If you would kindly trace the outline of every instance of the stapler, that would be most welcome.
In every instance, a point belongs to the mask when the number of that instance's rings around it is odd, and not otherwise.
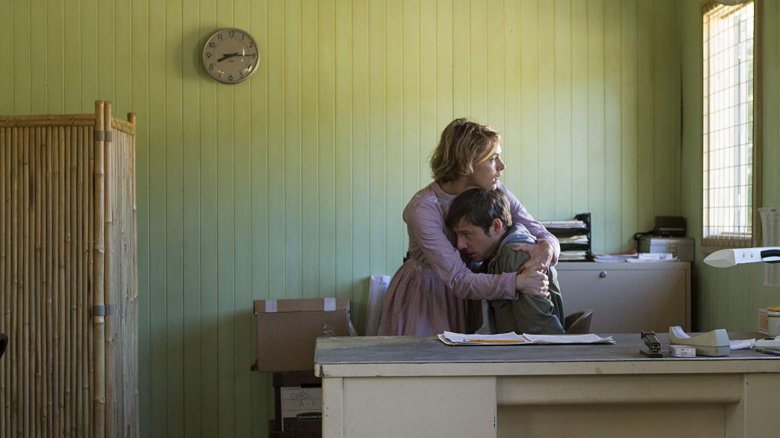
[[[641,331],[641,337],[645,343],[648,348],[647,350],[644,349],[640,349],[640,353],[652,358],[658,358],[663,357],[662,353],[660,352],[661,348],[660,342],[658,340],[654,331],[651,330],[647,331]]]
[[[672,326],[669,330],[669,339],[671,344],[692,346],[696,348],[696,354],[699,356],[728,356],[730,353],[730,340],[725,329],[718,329],[699,335],[691,336],[684,332],[680,326]]]

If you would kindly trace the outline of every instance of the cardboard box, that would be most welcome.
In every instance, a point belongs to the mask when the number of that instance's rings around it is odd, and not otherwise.
[[[254,313],[256,318],[257,342],[256,355],[257,353],[256,370],[272,372],[313,370],[316,338],[324,336],[346,336],[355,334],[350,318],[350,304],[347,298],[318,298],[316,299],[298,299],[258,300],[254,301]]]
[[[313,370],[307,371],[273,372],[273,379],[275,406],[275,419],[306,417],[311,417],[311,414],[321,414],[322,410],[321,389],[321,378],[315,376]]]
[[[282,422],[274,420],[269,420],[269,438],[322,438],[322,419],[315,420],[287,418]]]

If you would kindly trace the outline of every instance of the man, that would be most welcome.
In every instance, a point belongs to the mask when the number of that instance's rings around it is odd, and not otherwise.
[[[511,332],[537,334],[562,334],[564,331],[562,323],[564,318],[560,290],[557,280],[557,273],[553,267],[533,266],[523,266],[530,258],[528,252],[517,249],[517,244],[536,244],[536,238],[521,225],[512,223],[508,200],[500,191],[475,188],[463,192],[452,201],[446,220],[447,226],[453,230],[457,237],[457,248],[466,260],[480,265],[474,270],[486,273],[494,274],[506,272],[517,272],[524,269],[546,270],[548,276],[550,297],[544,298],[523,294],[516,300],[496,300],[483,303],[482,327],[486,326],[484,319],[486,314],[488,321],[488,330],[497,333]]]

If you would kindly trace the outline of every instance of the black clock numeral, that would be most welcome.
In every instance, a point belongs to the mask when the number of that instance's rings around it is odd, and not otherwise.
[[[212,53],[211,52],[207,52],[206,55],[206,56],[209,60],[212,56]]]
[[[214,64],[212,63],[210,63],[208,68],[210,69],[208,70],[213,70],[214,68]]]
[[[213,49],[215,47],[215,43],[212,41],[210,42],[209,42],[208,46]]]
[[[228,78],[228,80],[233,81],[233,75],[229,75]]]
[[[235,33],[234,31],[230,31],[229,33],[229,37],[232,38],[234,38]]]

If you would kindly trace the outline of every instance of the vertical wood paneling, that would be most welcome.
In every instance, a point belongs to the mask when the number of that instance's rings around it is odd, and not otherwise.
[[[234,88],[234,99],[235,115],[232,126],[235,131],[236,154],[234,175],[235,187],[235,231],[236,235],[235,290],[232,315],[236,322],[232,335],[236,340],[234,355],[233,381],[235,416],[234,437],[250,437],[252,432],[251,375],[247,370],[254,359],[254,343],[251,335],[255,320],[249,311],[253,297],[252,290],[252,247],[251,240],[237,236],[252,236],[252,210],[251,159],[251,130],[237,128],[251,126],[252,121],[251,94],[251,82],[245,82]],[[233,26],[242,29],[250,29],[251,8],[249,0],[235,1]]]
[[[454,80],[455,70],[454,65],[459,56],[454,55],[461,52],[455,43],[455,35],[460,34],[460,29],[456,33],[453,0],[436,0],[436,29],[435,42],[436,52],[435,63],[436,115],[435,124],[429,128],[435,132],[435,141],[429,145],[420,145],[426,153],[423,156],[424,164],[421,169],[426,168],[425,176],[431,178],[428,163],[433,151],[438,143],[440,131],[451,121],[461,115],[457,112],[454,99],[455,91]]]
[[[132,2],[117,2],[115,6],[113,17],[114,22],[112,28],[114,45],[113,49],[115,58],[114,63],[115,69],[113,73],[113,93],[115,97],[112,103],[114,106],[122,108],[131,108],[132,104],[132,87],[127,85],[132,84],[132,71],[133,63],[132,50],[134,42],[132,37],[126,37],[132,35]],[[196,43],[196,41],[185,41],[181,46],[186,47]]]
[[[679,45],[679,29],[675,26],[670,27],[667,23],[674,22],[677,18],[673,5],[675,0],[664,0],[654,3],[653,18],[653,53],[652,57],[655,61],[653,74],[654,84],[653,91],[656,101],[654,116],[655,123],[653,160],[655,161],[655,172],[653,181],[654,199],[653,210],[660,215],[665,215],[664,211],[677,211],[680,207],[680,194],[678,182],[666,176],[670,173],[681,174],[680,163],[680,102]]]
[[[269,158],[269,113],[275,109],[269,107],[269,68],[260,67],[250,82],[252,118],[250,125],[252,150],[251,156],[252,188],[252,287],[253,299],[267,298],[270,294],[269,268],[271,255],[269,251],[269,237],[270,233],[268,213],[269,209],[269,169],[271,165]],[[273,399],[269,397],[269,388],[270,376],[266,373],[258,375],[254,374],[252,380],[252,398],[251,405],[252,436],[262,436],[267,430],[268,419],[272,415]],[[267,2],[250,5],[251,24],[248,29],[254,35],[261,54],[261,66],[268,66],[268,61],[266,57],[269,52],[268,13]],[[251,330],[252,335],[242,334],[254,343],[256,339],[255,330]],[[249,311],[243,314],[255,323]],[[253,363],[255,348],[249,351]],[[236,303],[243,304],[249,309],[250,303]],[[247,366],[244,362],[238,366]]]
[[[99,52],[100,48],[98,39],[100,38],[99,29],[98,1],[84,1],[79,4],[81,29],[80,49],[81,53],[81,65],[80,76],[82,92],[80,96],[81,102],[80,108],[86,108],[92,105],[98,94],[99,77],[97,73],[106,71],[100,64]],[[103,54],[108,58],[103,58],[104,62],[113,62],[113,55],[108,52]],[[164,43],[158,47],[158,51],[164,53],[165,48]],[[153,22],[150,18],[150,34],[154,32],[152,28]],[[157,26],[158,32],[162,32],[162,27]]]
[[[483,123],[488,123],[488,107],[494,105],[499,106],[499,102],[489,104],[487,100],[487,93],[488,47],[487,41],[489,37],[499,45],[501,37],[499,33],[494,34],[489,30],[493,28],[487,24],[487,10],[488,6],[486,2],[468,2],[468,7],[464,12],[468,14],[466,22],[469,30],[467,36],[468,56],[465,61],[469,64],[468,71],[468,84],[460,91],[467,91],[469,103],[469,111],[465,114],[474,119]],[[501,64],[501,59],[492,59],[491,63]]]
[[[438,6],[436,0],[421,0],[419,9],[420,49],[419,59],[420,77],[418,86],[419,90],[419,115],[418,136],[416,140],[418,162],[416,168],[418,173],[416,180],[420,187],[431,179],[428,161],[437,142],[439,115],[437,111],[439,97],[437,90],[438,86],[437,77],[439,71],[447,69],[446,65],[438,65],[437,60],[440,47],[440,43],[437,38],[438,28]],[[416,192],[414,187],[409,195]]]
[[[571,197],[573,214],[591,211],[588,183],[590,174],[589,166],[585,165],[588,155],[589,114],[588,107],[588,87],[590,79],[587,73],[589,68],[588,45],[590,30],[588,26],[587,16],[588,4],[587,0],[572,0],[572,38],[571,42],[572,50],[572,105],[571,109],[572,117],[572,132],[571,136],[572,146],[571,160],[572,170],[572,186]]]
[[[284,250],[286,267],[285,272],[285,295],[293,297],[300,296],[302,243],[300,238],[302,209],[301,202],[301,153],[302,147],[300,139],[301,117],[301,42],[300,38],[301,28],[300,16],[301,10],[300,0],[284,1],[284,79],[285,85],[284,106],[284,178],[280,180],[285,184],[278,189],[284,194]]]
[[[442,129],[455,117],[467,116],[496,126],[505,137],[506,184],[539,219],[567,219],[583,210],[593,212],[595,251],[624,250],[634,232],[648,230],[655,215],[688,213],[689,194],[679,184],[697,177],[680,169],[693,165],[680,150],[680,53],[677,39],[696,35],[678,30],[676,1],[596,0],[515,1],[487,0],[216,0],[155,2],[2,0],[0,32],[13,65],[0,72],[0,113],[83,112],[98,98],[113,100],[115,113],[138,112],[137,198],[139,236],[141,436],[265,436],[273,407],[268,375],[248,372],[255,353],[251,299],[326,296],[350,296],[357,326],[362,328],[367,281],[370,274],[393,274],[405,252],[408,237],[400,213],[411,195],[429,181],[428,160]],[[221,26],[249,29],[261,46],[261,69],[247,82],[232,86],[214,83],[201,70],[199,56],[205,37]],[[749,328],[747,316],[733,317],[729,309],[750,315],[756,303],[724,292],[730,276],[717,274],[703,281],[718,290],[702,301],[704,321],[711,324],[724,320]],[[765,111],[777,115],[778,86],[770,80]],[[768,4],[767,34],[776,35],[778,8]],[[767,142],[780,136],[775,124],[765,123]],[[764,187],[767,199],[780,199],[771,187]],[[769,148],[764,159],[777,161],[777,151]],[[685,77],[682,89],[694,82]]]
[[[11,60],[14,64],[13,66],[8,66],[3,73],[0,73],[0,77],[5,80],[0,80],[0,94],[3,98],[0,101],[0,114],[11,114],[17,111],[14,104],[14,98],[15,80],[13,80],[16,70],[15,64],[17,61],[17,55],[14,49],[14,45],[10,45],[6,53],[7,59]],[[0,4],[4,11],[0,16],[0,35],[4,40],[9,41],[13,40],[14,19],[13,2],[7,0],[3,0]]]
[[[402,170],[401,199],[403,203],[422,186],[419,180],[421,161],[419,137],[421,112],[420,107],[421,80],[420,76],[421,62],[421,28],[419,4],[419,0],[403,0],[402,30],[403,72],[402,94],[403,100],[403,120],[402,137],[399,144],[399,151],[402,151],[403,161],[401,165]],[[401,255],[405,248],[401,247],[399,252]],[[401,242],[403,242],[403,234],[400,234]]]
[[[30,111],[36,114],[44,113],[47,101],[47,88],[36,85],[46,83],[47,56],[48,12],[45,1],[39,0],[30,0],[29,10],[30,15],[26,18],[29,20],[30,52],[30,93],[29,100],[31,104]],[[40,19],[33,19],[33,17],[40,17]]]
[[[504,6],[505,1],[489,3],[485,15],[485,27],[479,31],[488,36],[490,43],[487,43],[483,51],[486,55],[483,61],[485,72],[486,116],[484,120],[504,133],[506,128],[505,120],[506,116],[506,92],[507,86],[505,81],[506,63],[505,53],[506,40],[511,37],[504,32],[505,26]]]
[[[317,134],[317,147],[308,147],[313,157],[317,157],[318,167],[318,180],[316,189],[319,193],[316,212],[311,213],[318,216],[318,290],[327,291],[331,294],[336,290],[337,272],[336,266],[337,254],[333,232],[340,217],[335,209],[336,197],[335,189],[336,181],[336,147],[335,143],[336,127],[336,59],[335,4],[334,0],[318,1],[318,44],[317,49],[319,60],[317,68],[318,97]]]
[[[555,213],[556,197],[555,183],[551,179],[552,174],[546,170],[557,164],[556,147],[556,94],[555,79],[557,67],[555,45],[557,30],[555,19],[555,2],[545,1],[538,2],[537,22],[539,34],[538,43],[539,63],[535,66],[538,76],[536,86],[538,97],[536,111],[538,115],[537,127],[538,127],[536,144],[538,148],[535,164],[539,171],[536,175],[537,180],[536,185],[540,191],[536,206],[530,206],[533,215],[539,218],[553,218]],[[520,168],[512,171],[522,171],[528,168],[528,162],[521,162]]]
[[[131,108],[137,115],[136,180],[136,218],[138,230],[138,258],[139,316],[138,351],[140,423],[140,436],[151,436],[151,382],[150,375],[152,351],[150,300],[150,226],[151,216],[149,206],[150,195],[149,136],[148,52],[149,36],[148,8],[146,3],[134,2],[132,6],[132,23],[131,34],[134,35],[131,52],[133,60],[131,72],[132,106],[125,107],[128,112]],[[81,93],[79,71],[81,51],[79,45],[80,30],[78,8],[71,7],[65,9],[65,20],[72,25],[69,32],[65,32],[65,58],[75,60],[65,65],[65,111],[69,113],[78,107]],[[122,107],[115,107],[115,112],[120,113]]]
[[[184,369],[184,259],[183,172],[183,107],[183,75],[165,75],[165,104],[164,108],[165,120],[165,205],[166,211],[165,236],[166,310],[166,337],[167,365],[165,379],[167,387],[167,436],[184,436],[184,383],[182,370]],[[165,5],[165,41],[180,42],[183,34],[182,23],[182,10],[180,2],[168,1]],[[166,53],[165,60],[166,71],[178,71],[181,67],[181,58]]]
[[[149,237],[149,256],[148,275],[150,356],[153,366],[141,367],[142,380],[149,379],[150,387],[149,409],[150,436],[163,436],[168,434],[168,385],[167,314],[166,267],[167,263],[166,228],[167,219],[166,180],[166,146],[149,147],[148,160],[148,208],[150,213],[147,232]],[[149,104],[144,131],[148,130],[150,143],[164,146],[166,139],[165,123],[166,119],[165,113],[167,70],[167,53],[165,40],[165,2],[149,2],[148,48],[149,70]],[[96,36],[87,30],[96,24],[94,16],[84,11],[82,17],[84,23],[83,38],[93,40]],[[97,46],[86,49],[82,56],[82,71],[93,68],[94,60],[90,53],[96,53]],[[89,84],[97,84],[97,77],[90,74],[84,74],[82,78],[83,94],[97,93]],[[148,376],[142,373],[148,369]],[[141,230],[140,235],[146,234]],[[177,405],[170,408],[177,409]]]
[[[639,114],[634,110],[637,106],[638,100],[636,91],[637,87],[637,12],[636,0],[623,0],[621,4],[621,56],[620,60],[621,80],[620,95],[621,99],[620,124],[620,134],[621,174],[620,182],[621,196],[621,204],[620,217],[622,221],[620,240],[623,246],[632,241],[633,234],[637,231],[638,217],[638,201],[637,196],[638,170],[636,166],[637,160],[637,128]]]
[[[574,183],[572,174],[573,164],[569,158],[572,154],[572,139],[573,135],[572,126],[572,76],[579,74],[572,67],[573,56],[572,47],[572,27],[573,19],[571,2],[567,0],[555,0],[554,5],[554,44],[555,58],[554,81],[555,108],[554,129],[551,135],[553,141],[555,170],[554,175],[547,171],[545,178],[548,184],[554,186],[554,195],[553,200],[547,200],[552,210],[551,214],[540,218],[549,217],[565,218],[579,212],[572,211],[571,191]]]
[[[352,196],[351,189],[353,181],[351,161],[353,149],[352,129],[353,123],[353,114],[351,94],[352,78],[352,49],[351,45],[352,33],[352,2],[347,0],[337,0],[335,6],[335,39],[336,45],[335,74],[335,103],[336,107],[335,136],[335,210],[336,290],[321,291],[322,295],[352,298],[357,305],[360,300],[356,300],[351,296],[353,280],[352,266],[353,262],[352,246]]]
[[[182,146],[182,234],[187,237],[182,241],[182,315],[183,343],[182,360],[184,365],[181,379],[184,383],[182,408],[183,434],[188,437],[200,437],[202,433],[204,413],[202,409],[203,393],[201,384],[189,384],[189,382],[201,382],[204,376],[201,360],[202,339],[198,334],[202,326],[200,293],[202,289],[201,272],[201,195],[201,183],[200,164],[202,155],[199,131],[190,128],[199,126],[201,109],[200,104],[200,93],[186,92],[182,95]],[[182,86],[187,90],[198,90],[197,73],[187,68],[192,62],[193,54],[198,54],[202,38],[185,38],[182,45],[182,50],[177,59],[179,67],[185,72]],[[199,4],[184,3],[182,7],[183,29],[193,29],[189,33],[200,35],[204,33],[199,27],[201,9]]]
[[[403,133],[403,124],[404,102],[403,96],[404,70],[403,2],[387,0],[385,4],[386,36],[385,47],[386,69],[384,102],[386,106],[385,155],[384,165],[386,170],[385,191],[384,195],[386,220],[386,239],[384,243],[386,262],[389,265],[399,262],[405,252],[403,245],[405,230],[402,223],[396,219],[406,203],[403,192],[405,175],[403,167],[405,147]]]
[[[13,23],[5,29],[11,29],[8,41],[13,40],[15,44],[11,45],[12,72],[13,87],[11,88],[12,92],[8,97],[12,98],[13,105],[11,109],[14,113],[25,114],[30,114],[33,101],[31,94],[31,60],[33,48],[31,42],[31,18],[30,3],[16,1],[10,9],[5,9],[4,15],[13,16]]]
[[[351,43],[353,60],[351,92],[352,96],[352,140],[353,147],[351,160],[352,184],[351,210],[352,216],[352,296],[354,307],[360,314],[352,319],[359,331],[364,331],[366,291],[368,287],[366,277],[372,274],[368,257],[367,244],[370,240],[371,228],[370,216],[367,212],[367,207],[370,203],[369,180],[369,163],[370,159],[369,140],[369,0],[353,1],[352,20],[353,33]]]
[[[508,167],[507,172],[511,175],[520,174],[520,190],[514,190],[515,184],[508,184],[509,188],[518,196],[533,215],[539,206],[539,194],[538,177],[541,165],[539,161],[539,113],[538,109],[539,101],[538,79],[541,58],[539,52],[538,1],[528,1],[521,10],[519,19],[521,32],[520,52],[522,57],[521,64],[521,101],[520,114],[521,136],[519,144],[519,151],[514,148],[505,152],[506,156],[519,153],[519,166],[513,169]],[[516,180],[508,179],[510,183]]]
[[[320,158],[318,148],[309,146],[304,153],[301,162],[301,184],[303,188],[301,200],[303,211],[301,226],[301,239],[307,261],[303,266],[301,290],[303,297],[315,297],[319,295],[320,282],[317,273],[321,269],[319,249],[320,245],[319,223],[322,219],[320,209],[316,208],[320,194],[318,182],[322,176],[319,167]],[[318,109],[318,67],[319,63],[318,36],[318,1],[307,0],[302,2],[301,9],[301,141],[302,145],[316,145],[318,141],[317,119],[319,114]]]
[[[592,238],[593,250],[599,253],[604,252],[605,247],[606,229],[605,171],[607,164],[605,160],[605,57],[605,31],[604,20],[605,8],[603,0],[593,0],[588,2],[587,12],[588,28],[588,149],[587,158],[589,173],[587,182],[589,203],[588,208],[592,215]]]
[[[504,59],[505,100],[504,104],[505,108],[504,117],[502,121],[503,148],[504,152],[502,157],[508,170],[503,178],[504,184],[512,187],[515,194],[519,196],[521,192],[520,181],[521,172],[514,172],[510,170],[520,168],[521,134],[522,119],[521,115],[522,89],[521,83],[522,57],[517,55],[520,51],[520,43],[524,32],[521,26],[519,16],[520,8],[517,2],[504,2],[504,8],[502,12],[504,16],[504,32],[506,36],[504,43],[504,51],[502,55]]]
[[[199,272],[192,275],[198,275],[201,290],[198,295],[200,310],[199,362],[201,369],[201,375],[199,381],[188,381],[188,385],[198,386],[201,395],[200,406],[200,418],[186,418],[195,424],[199,424],[202,437],[218,436],[221,421],[214,413],[219,412],[219,390],[220,382],[217,377],[220,363],[215,357],[219,340],[218,323],[219,319],[218,300],[218,233],[216,233],[219,215],[217,186],[218,176],[216,164],[221,150],[219,143],[220,132],[217,127],[217,92],[219,88],[213,81],[200,81],[199,88],[200,103],[203,111],[199,114],[198,131],[200,137],[199,174],[201,185],[199,211],[200,226],[199,233],[200,246],[199,261]],[[217,1],[200,1],[199,19],[201,28],[200,34],[200,44],[219,27],[217,12]]]
[[[81,37],[82,36],[80,6],[64,7],[64,26],[68,30],[62,33],[63,53],[64,64],[63,69],[63,84],[64,88],[63,97],[63,112],[68,113],[77,113],[82,110],[81,99],[82,90],[81,85],[81,60],[82,56]],[[139,49],[144,41],[148,41],[148,22],[144,20],[134,20],[134,33],[139,37],[133,41],[133,53],[135,61],[134,68],[131,72],[133,93],[137,93],[137,84],[140,79],[138,66],[146,64],[146,57],[138,57]],[[141,5],[133,5],[133,17],[136,18],[136,11],[140,9]],[[143,28],[143,32],[136,32],[139,28]],[[136,186],[143,184],[139,179]],[[139,101],[134,98],[134,103]],[[146,114],[142,116],[145,120]],[[137,170],[147,170],[139,168]]]
[[[46,104],[47,111],[54,113],[64,113],[64,70],[65,66],[64,55],[65,26],[64,15],[65,11],[64,0],[47,1],[46,22],[46,40],[45,47],[46,59],[45,66],[47,87]],[[127,86],[130,82],[128,73],[124,88],[128,93],[132,88]]]
[[[623,243],[621,225],[622,197],[622,150],[620,145],[621,135],[621,49],[621,0],[606,0],[604,10],[605,46],[604,65],[605,89],[605,125],[604,152],[605,156],[604,197],[605,201],[604,210],[604,222],[605,230],[611,230],[604,233],[605,239],[603,248],[623,248],[631,242]]]
[[[369,175],[370,201],[368,214],[371,222],[369,245],[370,274],[380,274],[384,272],[389,264],[386,256],[385,249],[387,239],[386,176],[386,156],[385,151],[387,144],[386,134],[387,130],[387,108],[385,100],[387,74],[386,70],[387,62],[385,51],[387,26],[384,0],[372,0],[369,5],[369,112],[370,116],[369,123]]]
[[[285,123],[284,116],[285,108],[284,91],[285,87],[284,74],[284,0],[273,0],[268,2],[268,20],[266,24],[268,31],[267,63],[268,75],[268,155],[268,208],[267,212],[269,235],[268,251],[269,259],[269,277],[268,298],[284,298],[286,294],[285,286],[286,272],[285,247],[285,198],[283,194],[283,187],[279,187],[279,181],[284,181],[285,151]],[[327,138],[321,128],[321,142]],[[327,9],[320,4],[320,12]],[[325,59],[325,55],[321,54],[321,59]]]
[[[636,112],[638,121],[637,134],[637,151],[636,172],[638,176],[638,183],[636,195],[638,202],[637,206],[639,222],[637,231],[647,231],[653,226],[654,187],[655,163],[653,151],[655,143],[655,118],[645,116],[649,114],[657,115],[653,88],[655,84],[654,75],[653,43],[655,39],[652,33],[654,26],[654,3],[637,1],[637,44],[636,59],[637,85],[636,89],[637,107],[632,110]]]

